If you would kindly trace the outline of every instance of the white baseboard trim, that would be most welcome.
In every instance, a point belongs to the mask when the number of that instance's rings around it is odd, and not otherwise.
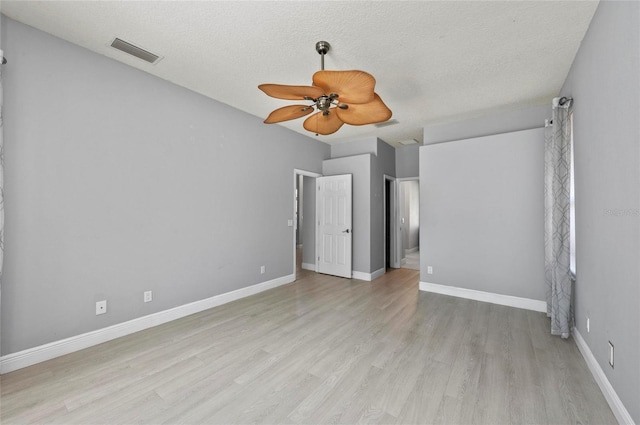
[[[352,271],[352,278],[355,279],[369,281],[371,281],[371,274],[357,271]]]
[[[492,293],[456,287],[420,281],[419,286],[419,290],[474,300],[513,307],[540,312],[547,312],[547,306],[545,301]]]
[[[372,273],[368,273],[356,271],[352,271],[352,278],[355,279],[367,281],[372,281],[385,274],[386,271],[385,268],[380,268]]]
[[[315,271],[316,271],[316,265],[314,264],[308,263],[304,263],[304,261],[301,265],[301,268],[306,270]]]
[[[574,327],[572,332],[576,345],[584,358],[593,376],[607,401],[619,424],[636,425],[630,414],[624,406],[593,354],[576,327]]]
[[[386,273],[386,268],[384,267],[374,271],[371,275],[371,280],[374,280],[382,276]]]
[[[174,320],[271,289],[294,281],[294,274],[278,278],[180,306],[93,331],[71,337],[0,357],[0,374],[6,373],[74,352]]]

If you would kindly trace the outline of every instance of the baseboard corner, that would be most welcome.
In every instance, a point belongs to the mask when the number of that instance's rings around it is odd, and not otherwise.
[[[574,327],[572,332],[573,338],[588,367],[611,409],[619,424],[636,425],[633,419],[625,407],[594,356],[586,342],[576,327]]]
[[[385,268],[381,268],[371,273],[362,272],[358,271],[352,271],[352,278],[355,279],[367,281],[372,281],[385,274],[386,273],[386,269]]]
[[[375,271],[371,274],[371,280],[374,280],[382,276],[386,273],[386,268],[383,267]]]

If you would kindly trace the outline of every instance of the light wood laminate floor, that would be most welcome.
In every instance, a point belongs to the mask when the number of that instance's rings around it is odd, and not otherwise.
[[[544,314],[418,291],[418,271],[399,268],[372,282],[342,279],[299,270],[298,281],[194,315],[2,376],[1,381],[1,423],[26,423],[137,423],[252,424],[344,423],[427,424],[612,424],[617,423],[573,341],[549,336],[549,321]]]

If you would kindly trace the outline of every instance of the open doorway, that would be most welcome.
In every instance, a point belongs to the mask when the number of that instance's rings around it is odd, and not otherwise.
[[[416,177],[412,179],[402,179],[399,184],[399,190],[400,232],[401,236],[400,253],[402,257],[401,263],[401,267],[420,270],[420,247],[419,228],[420,224],[419,219],[420,216],[419,211],[420,202],[419,195],[419,181]]]
[[[384,175],[384,186],[383,190],[384,208],[384,232],[383,236],[384,242],[384,259],[385,269],[394,268],[400,268],[400,257],[398,254],[398,248],[400,242],[397,223],[398,202],[396,178],[388,175]]]
[[[315,191],[316,183],[316,178],[321,176],[320,174],[296,169],[294,171],[294,198],[293,221],[294,226],[293,237],[293,272],[296,277],[304,270],[316,271],[315,253],[316,249],[315,219],[316,203]]]
[[[390,195],[392,188],[392,181],[385,178],[385,238],[384,236],[385,244],[385,268],[387,269],[392,267],[392,262],[391,235],[391,231],[393,224],[391,218],[391,213],[392,209]]]

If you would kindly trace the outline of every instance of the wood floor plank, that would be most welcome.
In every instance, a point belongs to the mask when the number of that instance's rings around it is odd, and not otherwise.
[[[509,395],[511,399],[510,406],[510,413],[511,421],[516,420],[523,424],[533,424],[546,423],[548,419],[545,410],[537,408],[545,403],[539,372],[537,370],[534,349],[529,332],[525,331],[529,325],[523,326],[527,321],[526,315],[518,315],[513,321],[510,331],[507,355],[507,361],[511,368],[509,375]],[[521,384],[527,382],[527,386]]]
[[[320,422],[325,423],[344,423],[349,424],[370,421],[373,417],[377,418],[385,412],[375,402],[378,398],[378,390],[385,376],[382,370],[374,366],[363,364],[359,369],[362,373],[358,378],[349,380],[345,386],[340,389],[333,401],[322,418],[320,418]]]
[[[313,422],[312,418],[323,415],[336,399],[347,387],[349,391],[353,391],[354,384],[361,380],[368,370],[376,349],[379,349],[380,343],[370,338],[365,338],[351,346],[349,350],[341,350],[340,356],[336,357],[333,363],[327,364],[323,374],[325,377],[316,390],[301,402],[288,417],[295,423],[304,423]],[[310,371],[314,376],[319,375]]]
[[[314,391],[320,383],[320,379],[308,373],[298,371],[287,375],[278,380],[268,380],[252,383],[251,389],[258,385],[258,390],[248,392],[248,397],[243,400],[243,408],[241,412],[237,412],[238,406],[230,405],[226,411],[221,410],[210,418],[213,423],[240,423],[244,424],[277,423],[282,423],[282,419],[287,417],[295,408],[299,404]]]
[[[162,325],[1,376],[0,381],[1,423],[6,424],[51,423],[55,424],[118,423],[155,424],[163,423],[294,424],[302,423],[495,424],[517,423],[556,424],[610,424],[617,423],[573,341],[549,336],[549,320],[544,314],[418,291],[419,271],[407,269],[392,270],[371,282],[327,276],[299,269],[297,281]]]
[[[438,362],[432,359],[427,359],[421,374],[417,377],[415,385],[408,397],[397,419],[397,424],[414,424],[434,422],[443,399],[446,388],[451,372],[449,365]]]

